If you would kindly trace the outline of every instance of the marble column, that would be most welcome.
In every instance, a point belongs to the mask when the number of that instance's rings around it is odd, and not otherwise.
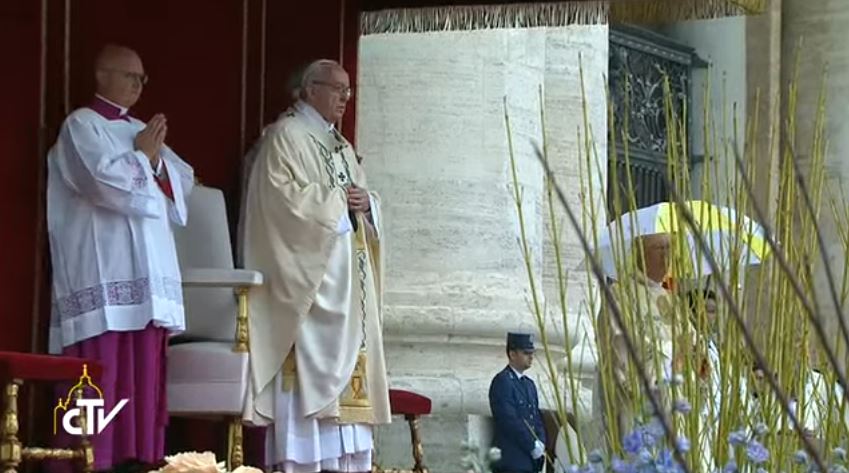
[[[828,201],[833,198],[843,212],[849,204],[842,197],[839,188],[846,190],[849,177],[849,159],[846,154],[849,147],[849,51],[846,47],[846,32],[849,28],[849,3],[842,0],[820,0],[813,2],[802,0],[782,0],[782,83],[789,83],[797,71],[794,66],[797,50],[800,46],[798,74],[797,142],[795,150],[805,171],[810,167],[810,151],[817,113],[818,99],[823,83],[823,71],[827,68],[825,85],[827,96],[826,110],[827,118],[825,137],[829,141],[826,160],[824,204],[821,213],[821,221],[825,242],[824,251],[840,291],[847,260],[846,248],[843,244]],[[837,334],[837,316],[846,319],[847,311],[839,314],[832,304],[825,275],[825,266],[816,254],[815,259],[815,284],[821,312],[827,323],[827,333]],[[843,368],[845,373],[845,347],[843,347]]]

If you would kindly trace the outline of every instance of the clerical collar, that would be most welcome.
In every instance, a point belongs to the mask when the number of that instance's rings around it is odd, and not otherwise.
[[[316,125],[330,132],[334,131],[335,125],[330,123],[311,105],[299,99],[294,105],[297,110],[304,115]]]
[[[128,109],[120,106],[97,94],[96,94],[89,107],[104,117],[109,120],[118,120],[120,119],[130,121],[127,115]]]

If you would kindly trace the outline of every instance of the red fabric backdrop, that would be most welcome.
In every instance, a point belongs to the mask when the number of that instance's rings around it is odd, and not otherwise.
[[[0,261],[3,269],[0,275],[0,286],[3,292],[3,306],[0,310],[0,349],[26,351],[30,349],[35,280],[37,211],[39,188],[39,162],[40,68],[41,15],[40,2],[28,0],[4,0],[0,5],[0,47],[3,72],[0,77],[0,160],[2,182],[0,204]]]

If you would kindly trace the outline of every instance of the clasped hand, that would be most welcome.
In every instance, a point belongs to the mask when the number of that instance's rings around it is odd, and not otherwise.
[[[159,153],[167,134],[167,125],[165,116],[161,113],[155,115],[148,123],[136,136],[134,142],[135,149],[143,152],[148,158],[155,169],[159,163]]]
[[[369,212],[370,208],[370,198],[367,190],[356,186],[352,186],[347,189],[348,209],[351,211],[365,213]]]

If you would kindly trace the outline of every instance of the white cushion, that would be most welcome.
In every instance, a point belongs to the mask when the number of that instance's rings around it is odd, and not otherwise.
[[[234,288],[257,286],[262,284],[262,274],[256,271],[229,269],[199,268],[183,269],[183,280],[186,321],[186,330],[174,340],[200,340],[228,342],[235,340],[236,318],[238,307]]]
[[[245,401],[249,372],[249,358],[247,353],[233,353],[233,343],[213,342],[193,342],[169,346],[167,376],[168,411],[173,415],[207,415],[211,414],[230,415],[241,415]]]
[[[235,337],[238,306],[236,296],[232,288],[184,287],[183,291],[186,321],[186,330],[173,339],[176,341],[185,340],[194,341],[201,340],[233,343]]]

